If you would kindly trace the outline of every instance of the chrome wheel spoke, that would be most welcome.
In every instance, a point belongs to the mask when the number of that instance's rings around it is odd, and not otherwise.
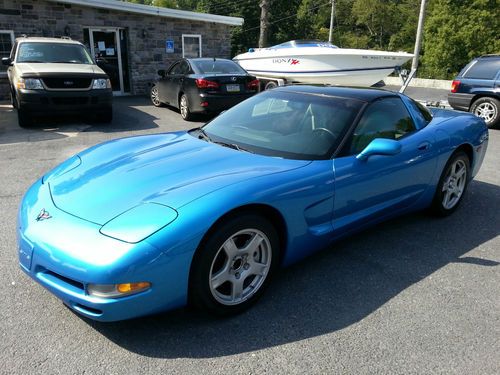
[[[236,245],[233,238],[230,238],[224,243],[223,248],[228,258],[230,258],[230,259],[234,257],[238,254],[239,250]]]
[[[254,251],[258,250],[259,247],[264,239],[263,238],[263,237],[257,234],[255,234],[250,240],[247,244],[242,250],[243,251],[247,253],[251,256],[252,255]]]
[[[227,260],[226,263],[222,269],[214,275],[212,276],[211,281],[212,286],[216,289],[220,286],[226,282],[230,280],[229,267],[229,263]]]
[[[231,298],[233,302],[236,302],[242,299],[243,295],[244,278],[239,278],[241,279],[237,279],[233,280],[232,285],[231,294]]]

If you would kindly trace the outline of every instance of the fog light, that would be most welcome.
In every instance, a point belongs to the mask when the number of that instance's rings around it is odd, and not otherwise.
[[[147,290],[151,287],[151,283],[147,282],[138,282],[134,283],[110,284],[89,284],[87,287],[88,294],[92,296],[104,298],[113,298],[125,296],[133,294]]]

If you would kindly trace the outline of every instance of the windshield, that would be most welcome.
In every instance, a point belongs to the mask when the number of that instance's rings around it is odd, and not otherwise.
[[[211,141],[236,146],[241,149],[260,154],[293,159],[308,160],[329,159],[362,106],[364,102],[354,99],[322,96],[298,92],[270,90],[250,98],[218,116],[202,128]]]
[[[279,44],[272,47],[270,48],[289,48],[314,47],[336,48],[339,48],[329,42],[326,42],[314,40],[293,40],[295,41],[291,41]]]
[[[55,43],[25,42],[20,44],[17,56],[17,63],[63,63],[86,64],[93,64],[91,57],[82,45],[70,43]]]
[[[246,72],[238,65],[232,61],[224,60],[192,60],[191,63],[194,68],[201,74],[245,74]]]

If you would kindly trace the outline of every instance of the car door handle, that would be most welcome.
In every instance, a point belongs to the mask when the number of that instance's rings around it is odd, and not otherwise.
[[[431,145],[430,142],[424,142],[422,143],[418,146],[418,150],[423,151],[430,149]]]

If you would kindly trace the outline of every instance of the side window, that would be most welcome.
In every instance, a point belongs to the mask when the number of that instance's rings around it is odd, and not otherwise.
[[[14,43],[14,35],[12,31],[0,30],[0,58],[9,57],[10,57],[12,48]],[[7,70],[7,66],[3,65],[0,65],[0,76],[5,75]]]
[[[396,140],[411,132],[415,131],[415,126],[406,108],[400,98],[386,98],[375,102],[369,105],[362,116],[348,144],[347,154],[351,155],[360,153],[374,138],[384,138]]]
[[[180,65],[180,73],[178,74],[188,74],[190,70],[189,64],[185,61],[182,61]]]
[[[500,59],[486,58],[482,58],[484,59],[477,60],[475,64],[471,65],[467,71],[465,71],[464,76],[465,78],[484,79],[494,79],[499,71],[500,69]]]
[[[175,75],[180,74],[181,69],[181,65],[180,62],[178,62],[169,70],[168,74],[171,75]]]

